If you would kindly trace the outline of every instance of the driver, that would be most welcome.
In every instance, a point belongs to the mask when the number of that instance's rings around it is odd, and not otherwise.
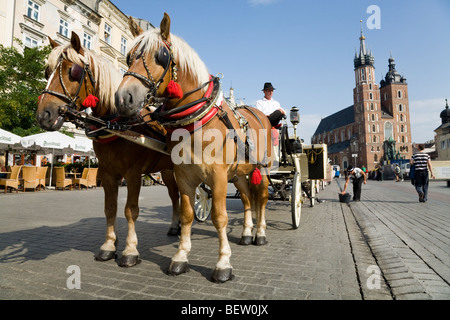
[[[270,123],[271,123],[272,127],[276,127],[281,120],[286,116],[285,111],[281,107],[278,101],[272,99],[273,95],[273,92],[275,89],[270,82],[264,83],[263,93],[264,91],[264,98],[260,100],[257,100],[256,104],[256,108],[263,112],[269,119]]]

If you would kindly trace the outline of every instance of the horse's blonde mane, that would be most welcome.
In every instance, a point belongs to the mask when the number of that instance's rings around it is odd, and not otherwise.
[[[202,60],[199,57],[196,51],[191,47],[181,38],[171,33],[170,37],[175,61],[179,70],[182,70],[196,80],[198,85],[200,85],[208,81],[210,75],[206,66]],[[147,53],[155,51],[161,46],[164,45],[159,28],[155,28],[147,31],[136,37],[133,41],[130,47],[131,49],[138,45],[137,51],[139,52],[142,48]]]
[[[116,112],[114,97],[115,93],[122,79],[122,76],[118,70],[106,59],[85,48],[83,48],[85,55],[81,55],[70,45],[62,45],[54,48],[51,52],[48,58],[47,65],[50,73],[53,73],[58,64],[61,57],[79,65],[83,66],[86,60],[89,61],[96,83],[97,94],[102,106],[108,109],[106,111],[111,114],[117,113]]]

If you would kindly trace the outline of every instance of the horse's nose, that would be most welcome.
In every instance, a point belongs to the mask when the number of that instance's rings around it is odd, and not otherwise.
[[[137,100],[135,96],[136,95],[134,91],[126,87],[124,88],[120,88],[116,91],[115,96],[115,103],[117,110],[121,116],[130,117],[134,115],[137,111],[138,107]]]

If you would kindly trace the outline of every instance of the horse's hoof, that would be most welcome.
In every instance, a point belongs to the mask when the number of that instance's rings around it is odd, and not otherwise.
[[[234,279],[234,275],[232,273],[232,268],[229,268],[225,269],[215,269],[212,278],[212,280],[217,283],[223,283]]]
[[[259,237],[255,236],[254,245],[258,246],[262,246],[267,244],[268,242],[266,237],[265,236]]]
[[[171,275],[177,275],[188,272],[189,270],[188,263],[186,262],[172,262],[168,270],[168,274]]]
[[[122,267],[132,267],[140,263],[141,261],[138,255],[132,255],[128,256],[124,255],[120,258],[119,262],[119,266]]]
[[[252,237],[250,236],[242,236],[240,240],[239,245],[241,245],[245,246],[253,244],[252,243]]]
[[[177,236],[181,234],[181,228],[179,227],[173,227],[169,228],[169,229],[167,233],[167,235],[172,236]]]
[[[114,251],[110,251],[100,250],[95,256],[95,260],[98,261],[106,261],[117,258],[116,257],[116,252]]]

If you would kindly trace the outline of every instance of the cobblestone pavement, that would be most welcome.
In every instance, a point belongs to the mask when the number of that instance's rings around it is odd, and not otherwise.
[[[203,225],[194,221],[189,273],[174,277],[165,274],[178,245],[178,237],[166,236],[171,220],[170,202],[165,188],[159,186],[143,187],[140,196],[140,214],[136,227],[139,240],[138,248],[142,262],[133,268],[120,268],[116,261],[98,262],[92,258],[104,241],[105,219],[103,215],[103,190],[47,191],[0,195],[0,299],[91,299],[240,300],[335,300],[450,299],[450,217],[448,208],[450,189],[442,182],[431,182],[429,201],[424,204],[420,203],[410,182],[370,181],[363,187],[362,202],[343,204],[338,202],[339,183],[335,180],[317,195],[323,202],[311,207],[303,204],[300,228],[292,229],[289,202],[269,201],[267,208],[267,234],[269,243],[262,247],[238,245],[243,223],[242,203],[237,199],[227,199],[229,218],[228,235],[232,251],[231,261],[235,279],[223,284],[211,283],[212,271],[217,260],[218,241],[216,232],[209,219]],[[122,212],[126,199],[126,187],[121,187],[119,194],[118,220],[119,252],[124,249],[127,224]],[[80,289],[76,288],[78,273]]]

